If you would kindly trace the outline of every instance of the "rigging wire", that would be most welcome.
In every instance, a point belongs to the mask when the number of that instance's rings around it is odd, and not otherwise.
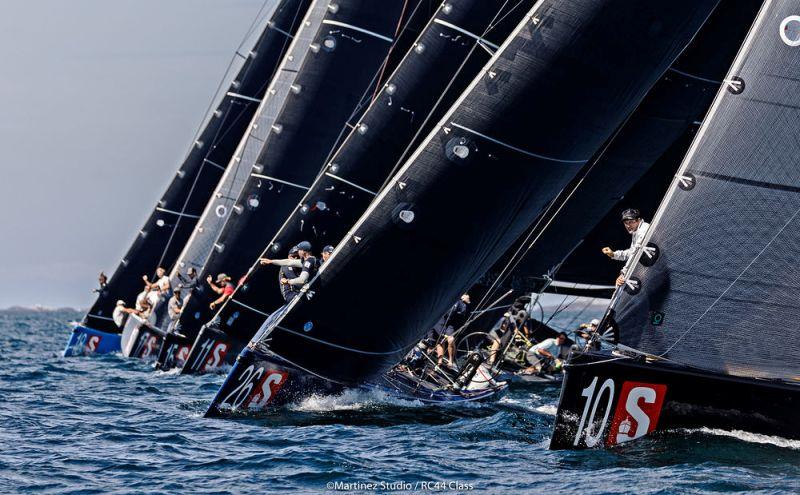
[[[424,132],[431,132],[427,127],[428,123],[442,103],[445,97],[450,91],[456,80],[466,66],[468,61],[481,43],[476,42],[470,49],[464,59],[454,73],[428,113],[420,126],[408,143],[381,186],[378,190],[382,190],[392,179],[401,166],[405,163],[406,158],[415,147],[420,136]],[[494,27],[500,22],[501,19],[497,21],[493,20],[480,36],[480,38],[485,38]],[[511,0],[506,0],[500,8],[495,16],[496,19]],[[523,0],[519,0],[517,4],[508,11],[503,17],[509,14],[521,4]]]
[[[207,152],[204,156],[203,160],[207,159],[217,144],[222,138],[226,137],[231,130],[234,124],[240,120],[244,114],[244,111],[240,111],[238,115],[229,123],[227,128],[220,134],[230,112],[233,106],[233,101],[226,111],[225,117],[214,139],[208,148]],[[164,248],[163,248],[161,257],[158,263],[159,267],[162,263],[172,243],[174,236],[178,229],[179,224],[183,217],[184,216],[179,216],[168,240]],[[187,195],[180,213],[185,213],[186,208],[191,200],[194,189],[202,169],[202,164],[196,175],[192,187]],[[257,94],[259,94],[268,87],[278,70],[277,65],[273,70],[269,78],[266,78],[262,84],[259,87]],[[241,165],[241,160],[231,169],[230,163],[233,157],[232,157],[227,168],[225,174],[232,169],[234,176]],[[254,26],[262,24],[255,19],[247,35],[240,45],[239,51],[244,42],[251,34]],[[295,13],[291,25],[294,25],[298,17],[301,13],[301,3]],[[289,38],[285,38],[283,44],[281,53],[285,52],[287,46],[290,42]],[[250,64],[245,71],[246,74],[253,67]],[[245,108],[255,103],[253,102],[246,102]],[[229,193],[233,186],[231,183],[228,191]],[[248,139],[250,136],[248,129]]]

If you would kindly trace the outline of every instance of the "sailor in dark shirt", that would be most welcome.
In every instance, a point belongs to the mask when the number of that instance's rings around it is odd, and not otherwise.
[[[187,274],[185,277],[179,273],[176,275],[180,282],[179,286],[183,292],[189,295],[193,293],[194,289],[198,287],[199,280],[197,272],[194,267],[190,267],[187,272]]]
[[[298,293],[303,286],[312,279],[316,272],[318,267],[316,258],[311,255],[312,245],[307,241],[303,241],[292,249],[297,252],[298,259],[289,258],[281,260],[276,260],[265,258],[260,258],[260,265],[267,265],[271,264],[287,268],[299,269],[300,273],[295,276],[295,271],[287,272],[282,269],[279,276],[279,280],[282,294],[287,302]]]
[[[327,245],[322,249],[321,256],[320,265],[328,261],[335,248],[331,245]]]
[[[284,301],[288,303],[299,293],[299,290],[293,286],[279,282],[283,279],[289,279],[297,277],[300,273],[300,267],[288,266],[281,266],[278,275],[279,288]],[[291,260],[300,261],[296,247],[293,247],[290,251],[287,259]]]
[[[464,294],[438,323],[434,328],[434,332],[438,334],[436,351],[439,365],[443,365],[445,350],[445,345],[447,349],[448,363],[451,367],[455,367],[455,332],[459,330],[467,321],[469,315],[470,297],[468,294]]]
[[[515,320],[510,312],[506,312],[489,333],[491,342],[490,355],[488,362],[489,365],[493,365],[498,358],[502,358],[500,351],[501,348],[505,348],[517,329],[517,325]]]

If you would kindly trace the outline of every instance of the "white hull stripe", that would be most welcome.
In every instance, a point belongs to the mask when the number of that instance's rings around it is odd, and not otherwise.
[[[325,19],[321,23],[330,25],[343,27],[359,32],[372,36],[390,43],[392,43],[393,39],[389,37],[355,26],[345,23],[337,21]]]
[[[231,93],[230,91],[225,94],[228,96],[258,103],[262,103],[260,99],[247,96],[232,92]]]
[[[445,26],[454,30],[470,37],[476,40],[480,43],[492,48],[495,51],[499,49],[499,46],[477,35],[455,25],[437,18],[438,19],[433,19],[435,23]]]
[[[673,72],[689,78],[717,85],[722,84],[723,81],[718,81],[693,75],[673,68],[667,69],[671,72]]]
[[[372,195],[377,195],[377,193],[365,188],[358,185],[354,183],[329,172],[326,172],[325,175],[349,185],[362,191]]]
[[[303,186],[298,184],[268,176],[254,173],[250,176],[259,178],[273,181],[284,184],[301,189],[306,190],[310,187]]]
[[[91,314],[87,315],[92,318],[101,319],[101,320],[114,321],[113,318],[107,317]]]
[[[159,207],[157,207],[156,210],[159,211],[176,215],[182,217],[193,218],[198,219],[201,217],[198,215],[193,215],[179,212]]]
[[[235,303],[243,307],[266,317],[270,316],[269,314],[254,308],[239,301],[231,297],[230,301]]]
[[[479,136],[487,140],[526,155],[550,161],[564,163],[586,163],[589,159],[577,160],[569,160],[554,158],[542,155],[525,150],[501,141],[464,126],[458,124],[454,122],[449,123],[453,126]]]

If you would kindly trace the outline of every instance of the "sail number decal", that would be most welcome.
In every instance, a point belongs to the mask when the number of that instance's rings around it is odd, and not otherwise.
[[[84,332],[81,332],[77,334],[74,344],[71,345],[70,350],[70,355],[88,355],[96,352],[102,338],[100,335],[90,335]]]
[[[233,409],[238,409],[244,405],[245,409],[262,409],[278,391],[288,376],[286,372],[275,370],[267,370],[263,367],[257,367],[251,364],[240,373],[238,377],[239,384],[221,401],[220,406],[228,405]]]
[[[613,379],[608,378],[598,387],[599,377],[594,377],[590,384],[581,391],[581,396],[586,398],[583,410],[572,445],[577,446],[582,442],[588,449],[599,445],[605,436],[605,445],[610,446],[639,438],[653,431],[657,425],[667,389],[667,385],[625,381],[619,391],[619,396],[609,432],[605,434],[615,397],[616,385]]]
[[[149,358],[159,348],[159,336],[147,331],[143,331],[137,342],[138,345],[132,355],[143,359]]]
[[[218,341],[214,339],[208,339],[202,343],[196,356],[192,361],[190,369],[197,370],[202,372],[211,370],[218,367],[224,363],[224,359],[229,349],[229,344],[223,341]]]

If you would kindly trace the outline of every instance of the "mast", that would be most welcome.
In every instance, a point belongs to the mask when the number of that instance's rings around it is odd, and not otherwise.
[[[717,2],[680,1],[662,4],[603,1],[539,1],[530,11],[443,118],[389,182],[343,240],[305,292],[314,297],[296,297],[285,312],[266,327],[255,349],[308,374],[335,383],[357,383],[384,373],[401,358],[463,292],[500,257],[611,136],[688,43]],[[227,398],[226,387],[232,385],[241,361],[217,397]],[[648,19],[659,18],[657,29]]]
[[[352,126],[364,100],[371,99],[375,83],[411,12],[428,17],[424,9],[408,8],[406,0],[393,0],[379,3],[368,0],[345,0],[333,3],[319,0],[313,3],[276,77],[271,83],[261,116],[263,120],[247,137],[248,141],[236,167],[236,179],[209,203],[204,216],[211,224],[202,223],[187,245],[173,275],[195,266],[200,275],[200,283],[191,298],[186,301],[180,323],[182,333],[193,338],[199,329],[214,314],[209,304],[218,297],[205,282],[206,277],[226,273],[236,282],[244,275],[250,262],[278,229],[308,189],[346,126]]]
[[[797,260],[800,255],[797,226],[800,212],[800,169],[796,166],[800,133],[800,18],[796,17],[798,2],[766,1],[725,80],[710,111],[661,204],[644,241],[645,248],[632,259],[624,290],[618,292],[612,307],[620,332],[620,342],[631,348],[689,368],[743,377],[794,381],[800,375],[799,346],[791,324],[800,314],[800,285],[797,281]]]
[[[204,125],[172,181],[115,271],[84,318],[84,324],[96,330],[114,333],[120,332],[110,317],[116,301],[122,298],[130,307],[142,287],[142,274],[152,275],[157,266],[171,267],[186,240],[190,236],[199,217],[200,210],[207,202],[256,107],[255,102],[262,97],[269,81],[288,44],[286,35],[300,19],[308,0],[284,0],[270,3],[268,8],[262,10],[260,34],[250,50],[239,49],[234,57],[241,66],[235,77],[219,100],[218,104],[204,120]]]
[[[310,241],[318,253],[324,245],[336,245],[376,195],[394,167],[398,166],[406,152],[413,150],[452,104],[510,33],[534,1],[510,4],[504,0],[451,0],[440,6],[396,69],[389,77],[366,111],[283,225],[264,249],[261,256],[283,258],[286,248],[303,240]],[[247,282],[249,291],[238,290],[216,316],[217,326],[234,339],[247,342],[267,316],[285,303],[277,287],[274,269],[259,268],[257,260],[250,270]]]

